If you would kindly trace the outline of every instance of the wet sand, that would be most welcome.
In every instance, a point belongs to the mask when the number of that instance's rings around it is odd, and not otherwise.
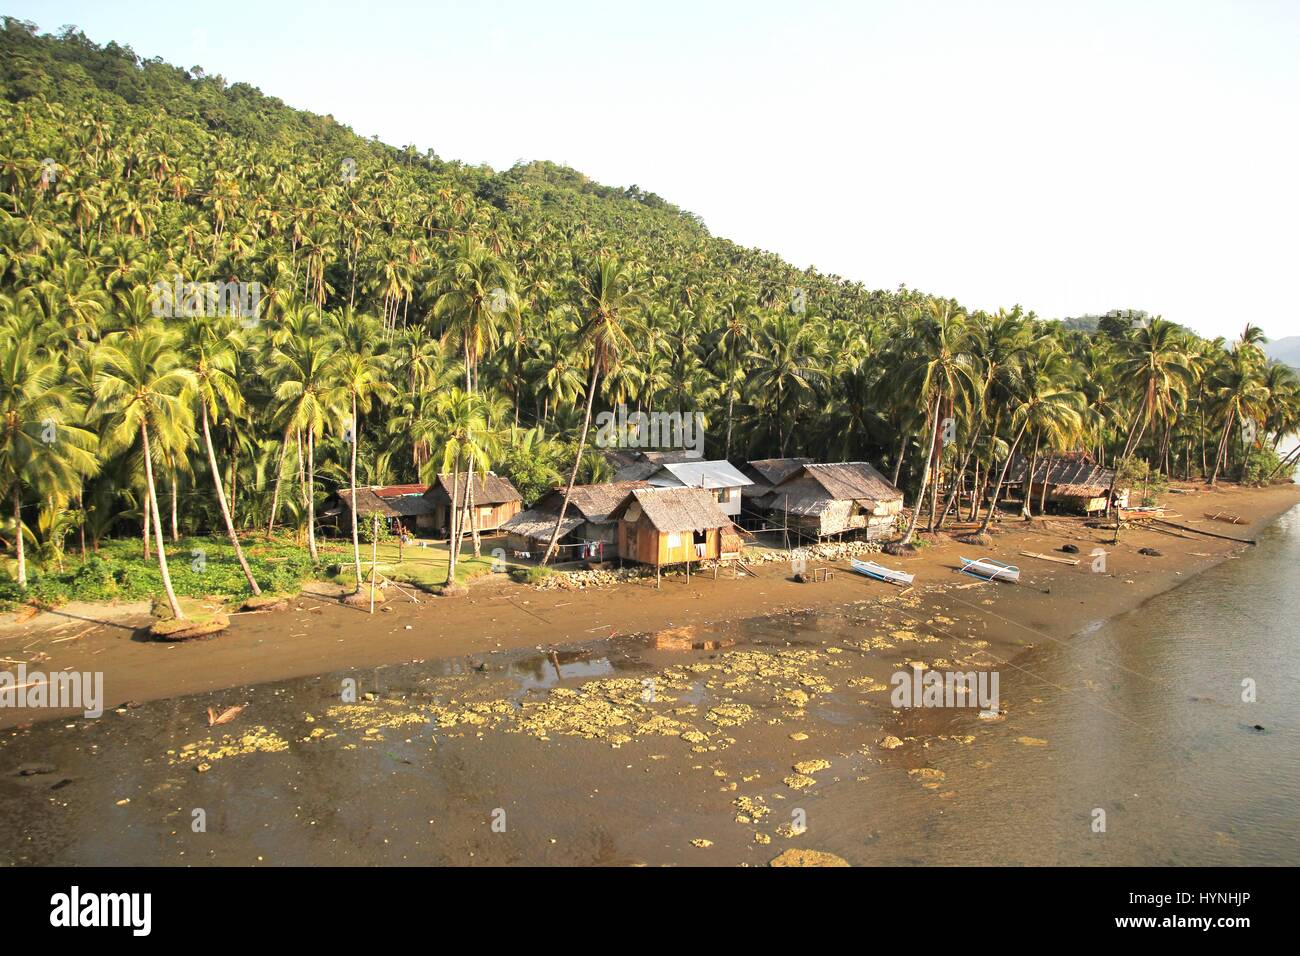
[[[654,589],[630,584],[605,592],[541,592],[515,587],[368,616],[305,598],[297,611],[239,619],[229,636],[169,647],[91,633],[44,667],[103,667],[111,699],[155,702],[111,711],[100,719],[45,720],[0,733],[0,862],[114,864],[764,864],[790,847],[826,850],[850,862],[1043,862],[1042,850],[1011,846],[976,860],[936,851],[935,838],[955,826],[964,795],[988,786],[980,765],[1014,763],[989,748],[1001,745],[1044,756],[1048,782],[1057,773],[1048,741],[1032,736],[1034,715],[1049,692],[1069,692],[1078,675],[1049,669],[1040,655],[1244,549],[1227,541],[1126,530],[1101,575],[1092,572],[1085,555],[1110,533],[1051,518],[1046,525],[999,535],[989,552],[1022,566],[1022,584],[982,584],[951,570],[971,546],[948,542],[896,563],[918,573],[918,588],[906,594],[842,570],[830,583],[800,585],[784,579],[789,566],[767,565],[760,580],[698,579]],[[1005,717],[986,721],[972,708],[899,712],[889,705],[888,676],[912,665],[1002,672]],[[1248,538],[1300,499],[1295,487],[1174,497],[1186,519],[1220,507],[1254,519],[1242,527],[1195,521],[1206,528]],[[1083,551],[1079,568],[1019,557],[1020,549],[1050,553],[1069,540]],[[244,706],[231,723],[209,728],[206,709]],[[1159,547],[1164,557],[1138,555],[1139,547]],[[348,680],[361,696],[347,704]]]

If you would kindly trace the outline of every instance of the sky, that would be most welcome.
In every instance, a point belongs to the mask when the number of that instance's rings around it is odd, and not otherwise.
[[[360,134],[499,169],[531,159],[556,160],[611,186],[637,185],[699,215],[713,233],[878,288],[909,287],[956,298],[969,309],[1022,306],[1050,318],[1125,309],[1145,309],[1209,335],[1235,337],[1249,320],[1275,338],[1300,334],[1300,55],[1300,1],[1275,2],[849,2],[498,0],[494,2],[79,2],[0,0],[0,10],[51,31],[76,23],[93,41],[129,44],[137,53],[251,84],[295,107],[331,115]]]

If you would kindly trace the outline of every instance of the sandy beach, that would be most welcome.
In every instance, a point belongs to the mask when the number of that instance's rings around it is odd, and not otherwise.
[[[108,706],[135,703],[336,671],[444,658],[475,657],[522,648],[544,648],[681,628],[714,626],[768,615],[879,601],[894,595],[894,588],[851,573],[847,561],[822,562],[836,571],[830,581],[796,584],[785,561],[754,565],[758,578],[702,573],[666,576],[659,591],[651,579],[600,589],[544,591],[502,580],[479,579],[464,598],[421,596],[419,605],[398,593],[375,615],[337,603],[337,588],[312,584],[287,611],[236,615],[229,631],[213,639],[171,644],[152,640],[142,629],[149,624],[148,607],[79,605],[44,613],[21,623],[0,624],[0,655],[11,669],[20,661],[35,669],[103,672]],[[957,572],[960,556],[988,555],[1022,567],[1022,585],[998,591],[999,613],[1026,626],[1063,638],[1090,620],[1111,619],[1242,548],[1231,541],[1151,526],[1123,530],[1119,544],[1111,547],[1111,531],[1086,527],[1082,519],[1050,515],[1027,523],[1008,517],[999,525],[990,548],[977,548],[940,533],[915,555],[885,562],[917,575],[914,595],[924,597],[971,581]],[[1173,520],[1219,534],[1245,538],[1300,500],[1300,485],[1277,485],[1262,489],[1185,485],[1190,493],[1169,495],[1169,507],[1185,517]],[[1074,568],[1020,555],[1023,550],[1050,554],[1070,542],[1085,555],[1097,546],[1108,550],[1105,574],[1093,575],[1086,559]],[[65,716],[73,712],[0,710],[0,727]],[[1238,526],[1204,519],[1204,512],[1232,512],[1249,522]],[[1159,559],[1138,554],[1143,547],[1160,550]]]

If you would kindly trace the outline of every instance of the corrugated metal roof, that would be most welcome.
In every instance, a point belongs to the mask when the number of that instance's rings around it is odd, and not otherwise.
[[[398,496],[423,495],[428,489],[428,485],[421,483],[410,483],[385,486],[370,486],[370,490],[380,497],[385,499]]]
[[[714,460],[712,461],[668,463],[662,465],[661,469],[647,479],[652,485],[671,486],[679,483],[685,487],[711,489],[741,487],[754,483],[726,460]]]

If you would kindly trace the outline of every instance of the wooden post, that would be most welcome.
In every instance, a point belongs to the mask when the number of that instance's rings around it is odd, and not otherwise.
[[[372,564],[370,588],[370,610],[369,612],[372,616],[374,612],[375,594],[375,588],[377,569],[377,550],[378,524],[379,516],[377,511],[373,517],[372,540]]]

